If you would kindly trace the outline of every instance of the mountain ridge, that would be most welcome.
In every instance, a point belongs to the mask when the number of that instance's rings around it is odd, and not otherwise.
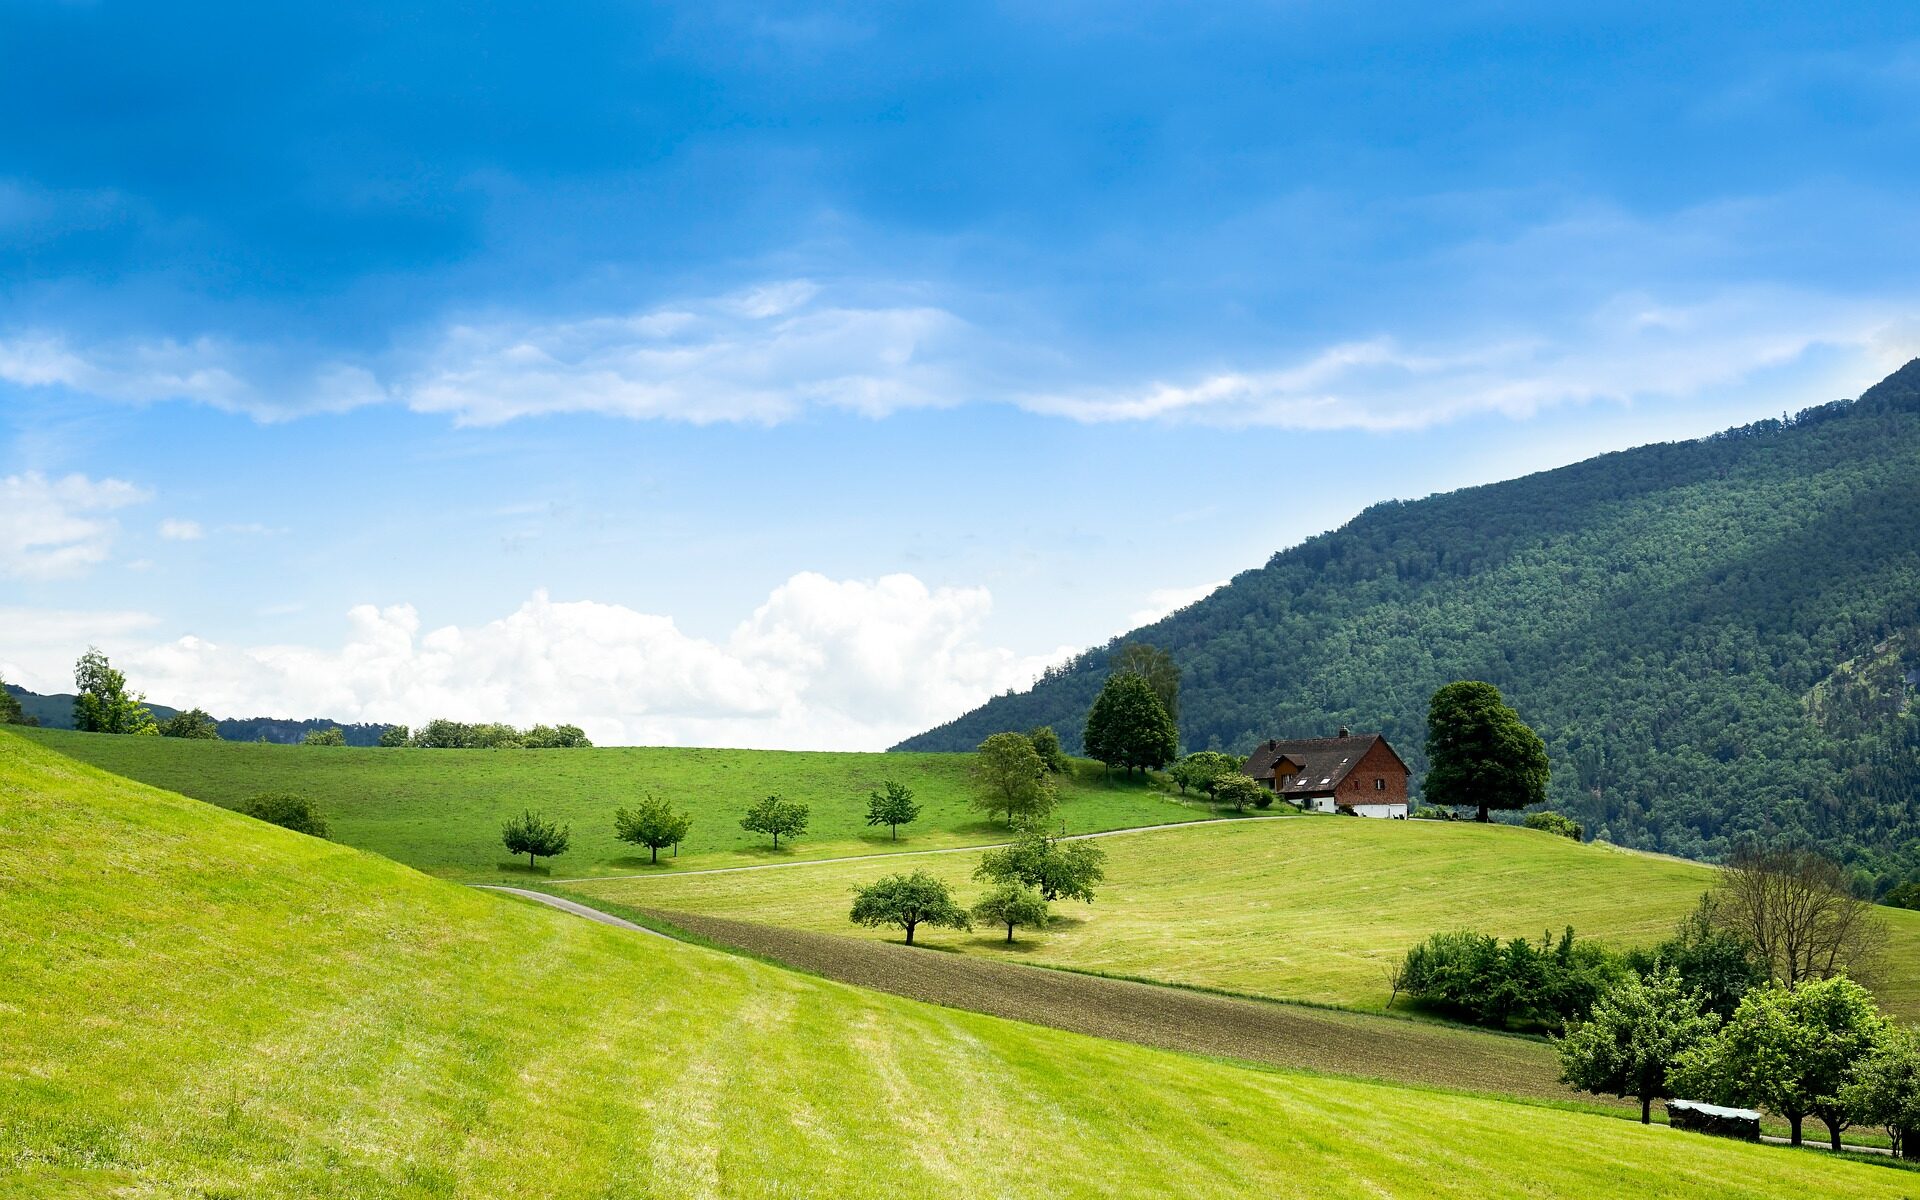
[[[1082,720],[1116,647],[1133,640],[1167,648],[1183,669],[1182,745],[1245,751],[1264,737],[1322,735],[1341,725],[1382,730],[1421,773],[1426,699],[1455,677],[1494,681],[1547,739],[1556,769],[1551,801],[1609,840],[1639,848],[1713,859],[1743,841],[1795,838],[1824,845],[1857,864],[1875,887],[1920,873],[1920,722],[1905,678],[1920,665],[1920,358],[1851,400],[1835,401],[1688,442],[1654,443],[1503,482],[1370,506],[1342,526],[1280,551],[1199,602],[1051,668],[1027,691],[1009,693],[895,748],[960,750],[1001,729],[1053,724],[1070,750],[1079,748]],[[1881,668],[1843,671],[1862,656]]]
[[[223,741],[265,741],[286,744],[298,743],[310,732],[336,727],[341,729],[348,745],[374,746],[388,726],[380,724],[338,722],[323,718],[293,719],[265,717],[216,719],[216,726]],[[41,694],[13,684],[5,684],[5,690],[21,702],[23,714],[44,728],[75,729],[73,715],[74,694]],[[145,706],[157,721],[165,721],[183,710],[161,704],[145,702]]]

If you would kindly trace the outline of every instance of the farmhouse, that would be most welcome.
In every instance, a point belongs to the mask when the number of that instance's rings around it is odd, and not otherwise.
[[[1300,807],[1321,812],[1349,811],[1360,816],[1397,819],[1407,818],[1409,769],[1380,733],[1352,735],[1344,726],[1335,737],[1266,741],[1255,748],[1243,768],[1248,775]]]

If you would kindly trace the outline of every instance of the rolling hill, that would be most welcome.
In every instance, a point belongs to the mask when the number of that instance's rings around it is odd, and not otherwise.
[[[1751,1197],[1911,1195],[1910,1173],[1582,1114],[1450,1093],[1242,1067],[921,1005],[605,926],[428,878],[379,857],[303,837],[90,768],[0,732],[0,843],[33,851],[0,857],[0,1195],[205,1197],[686,1196],[1322,1195]]]
[[[1744,840],[1800,839],[1815,842],[1855,864],[1870,887],[1920,877],[1920,528],[1920,359],[1860,396],[1693,442],[1644,446],[1504,483],[1369,508],[1343,527],[1283,551],[1198,603],[1077,658],[1035,683],[901,744],[905,750],[962,750],[995,731],[1052,724],[1072,749],[1117,645],[1132,639],[1166,648],[1183,670],[1180,723],[1184,747],[1245,751],[1264,737],[1321,735],[1340,725],[1385,732],[1420,776],[1426,702],[1436,688],[1458,678],[1494,682],[1547,741],[1555,770],[1550,799],[1601,838],[1627,846],[1712,860]]]
[[[1092,905],[1060,902],[1056,924],[1009,951],[997,930],[923,932],[927,944],[951,951],[1377,1012],[1388,1000],[1387,970],[1408,948],[1433,932],[1469,928],[1500,936],[1537,938],[1571,924],[1578,934],[1624,947],[1659,942],[1715,881],[1707,866],[1500,825],[1301,816],[1287,820],[1227,822],[1104,837],[1108,874]],[[984,888],[970,878],[977,854],[944,854],[884,862],[823,862],[797,869],[578,882],[558,890],[591,903],[691,912],[849,936],[898,940],[898,930],[861,930],[848,922],[849,891],[896,870],[924,869],[950,883],[965,904]],[[1920,1016],[1920,912],[1881,909],[1894,940],[1872,985],[1883,1006],[1909,1018]]]
[[[542,864],[534,875],[568,876],[687,869],[989,843],[1006,837],[1006,829],[969,808],[968,758],[959,755],[756,751],[686,748],[600,748],[553,750],[439,750],[284,746],[24,729],[16,732],[112,772],[233,809],[261,791],[292,791],[319,802],[335,840],[379,853],[429,873],[461,879],[525,878],[529,871],[501,848],[501,822],[529,807],[572,827],[572,847],[566,856]],[[1062,779],[1059,819],[1078,832],[1204,819],[1210,814],[1178,803],[1139,779],[1107,778],[1095,764],[1081,763],[1075,776]],[[651,865],[646,851],[614,839],[613,810],[633,804],[650,792],[691,812],[694,824],[678,855]],[[740,829],[739,817],[748,804],[774,791],[811,806],[808,834],[774,852],[765,836]],[[865,823],[867,795],[891,778],[913,788],[924,813],[898,840]]]

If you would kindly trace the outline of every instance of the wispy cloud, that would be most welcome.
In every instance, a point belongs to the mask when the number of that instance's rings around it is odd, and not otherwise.
[[[96,480],[77,474],[51,479],[35,471],[0,479],[0,576],[39,580],[73,577],[106,560],[119,523],[106,514],[150,499],[150,492],[117,478]]]
[[[205,529],[197,522],[185,519],[170,518],[160,521],[157,532],[162,539],[176,541],[193,541],[202,540],[205,536]]]
[[[1920,352],[1920,299],[1835,297],[1782,287],[1742,286],[1686,296],[1681,288],[1611,292],[1577,311],[1501,321],[1497,329],[1418,336],[1376,331],[1283,356],[1242,352],[1246,363],[1209,370],[1174,367],[1146,380],[1036,344],[1016,330],[993,332],[937,304],[853,304],[806,280],[783,280],[723,295],[626,313],[544,321],[509,316],[451,324],[373,364],[334,362],[281,371],[277,354],[211,339],[77,347],[58,335],[33,334],[0,341],[0,380],[27,386],[60,386],[122,401],[188,399],[270,420],[386,402],[480,426],[568,413],[696,423],[780,423],[823,408],[879,417],[909,409],[990,403],[1083,422],[1179,422],[1231,427],[1384,430],[1420,428],[1487,414],[1523,419],[1554,405],[1686,398],[1822,351],[1839,351],[1876,366],[1895,354]],[[1591,235],[1584,224],[1537,235],[1561,246]],[[1538,252],[1531,244],[1484,252],[1501,259]]]

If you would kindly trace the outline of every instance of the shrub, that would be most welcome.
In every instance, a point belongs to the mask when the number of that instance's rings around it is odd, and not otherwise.
[[[328,836],[328,827],[315,802],[306,797],[290,793],[271,792],[254,795],[244,802],[240,811],[251,817],[311,836],[324,839]]]
[[[311,730],[303,737],[302,744],[308,746],[342,747],[346,745],[344,732],[339,727]]]
[[[1578,841],[1583,839],[1583,829],[1580,824],[1560,813],[1548,810],[1532,813],[1526,816],[1523,823],[1526,828],[1547,832]]]
[[[1593,942],[1578,943],[1570,926],[1557,940],[1545,933],[1538,947],[1523,937],[1504,942],[1470,930],[1435,934],[1409,951],[1392,978],[1396,997],[1402,991],[1419,1001],[1488,1027],[1533,1026],[1556,1029],[1585,1016],[1602,993],[1629,973],[1624,961]]]

